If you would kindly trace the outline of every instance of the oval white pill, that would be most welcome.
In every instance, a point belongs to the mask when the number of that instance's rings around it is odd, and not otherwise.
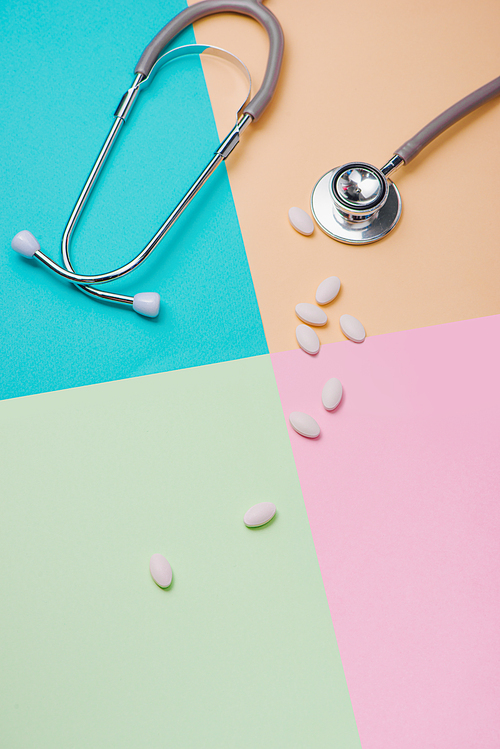
[[[289,209],[288,215],[290,223],[295,230],[302,234],[307,236],[312,234],[314,230],[314,224],[312,218],[302,209],[297,207],[293,207]]]
[[[168,588],[172,581],[172,569],[169,563],[163,555],[159,554],[152,554],[150,561],[150,572],[153,579],[158,586],[162,588]]]
[[[359,343],[365,340],[366,335],[364,327],[358,319],[349,314],[345,314],[340,317],[340,326],[343,333],[346,337],[355,342]]]
[[[322,402],[325,409],[331,411],[337,408],[342,398],[343,390],[341,382],[336,378],[332,378],[323,386],[322,397]]]
[[[318,304],[325,305],[329,303],[335,299],[339,292],[341,284],[340,280],[337,276],[332,276],[321,282],[317,289],[315,299]]]
[[[320,348],[320,341],[315,331],[307,325],[302,324],[296,327],[296,338],[300,348],[309,354],[314,355],[318,353]]]
[[[271,520],[276,513],[276,506],[270,502],[262,502],[251,507],[244,515],[244,522],[247,527],[257,527],[263,525]]]
[[[324,326],[327,322],[327,316],[325,312],[315,305],[308,303],[301,303],[296,305],[295,310],[296,315],[304,322],[314,326]]]
[[[290,424],[297,433],[308,438],[315,438],[319,436],[320,432],[320,428],[316,421],[308,414],[301,412],[292,412],[289,417]]]

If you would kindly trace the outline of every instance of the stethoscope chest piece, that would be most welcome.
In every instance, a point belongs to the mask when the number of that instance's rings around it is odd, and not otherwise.
[[[500,95],[500,76],[470,94],[443,112],[396,150],[390,160],[380,169],[363,162],[347,163],[328,172],[318,181],[313,190],[311,200],[312,214],[319,226],[327,235],[344,243],[355,245],[367,244],[381,239],[395,227],[400,218],[402,205],[398,188],[387,177],[402,166],[409,163],[429,143],[457,121],[494,97]]]
[[[400,218],[402,205],[398,189],[385,175],[380,169],[362,162],[352,162],[336,168],[327,173],[318,181],[313,190],[311,200],[312,213],[320,228],[329,236],[342,242],[350,244],[363,244],[370,243],[382,238],[392,230]]]

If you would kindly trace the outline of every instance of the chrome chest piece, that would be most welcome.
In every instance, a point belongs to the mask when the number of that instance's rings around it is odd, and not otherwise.
[[[313,190],[311,201],[312,213],[317,223],[324,232],[333,238],[348,244],[363,244],[373,242],[385,236],[396,224],[400,218],[402,204],[398,188],[385,176],[389,171],[393,171],[396,167],[385,172],[363,162],[351,162],[328,172],[319,180]]]
[[[333,169],[320,178],[313,190],[311,200],[312,215],[321,229],[329,236],[342,242],[355,245],[367,244],[383,238],[395,227],[399,220],[402,206],[400,195],[396,185],[387,177],[401,166],[409,163],[427,144],[460,119],[500,93],[500,76],[470,94],[443,112],[395,151],[394,156],[380,169],[364,162],[351,162]]]

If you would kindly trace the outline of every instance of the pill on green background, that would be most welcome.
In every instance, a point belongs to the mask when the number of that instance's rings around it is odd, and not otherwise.
[[[172,569],[169,563],[163,555],[156,553],[151,556],[150,561],[150,573],[155,583],[162,588],[168,588],[172,581]]]
[[[263,525],[271,520],[276,513],[276,506],[270,502],[261,502],[251,507],[244,515],[244,523],[249,527],[257,527]]]

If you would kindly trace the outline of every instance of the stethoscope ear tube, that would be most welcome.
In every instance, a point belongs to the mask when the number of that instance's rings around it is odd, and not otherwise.
[[[182,11],[159,32],[145,49],[140,58],[135,69],[135,73],[148,76],[151,70],[162,51],[173,39],[177,35],[189,25],[202,18],[215,14],[226,12],[237,13],[251,17],[260,23],[268,33],[270,45],[266,70],[262,84],[259,90],[245,108],[243,113],[250,115],[254,121],[258,119],[269,103],[273,95],[278,81],[284,49],[284,36],[280,24],[272,12],[262,5],[260,0],[203,0]]]

